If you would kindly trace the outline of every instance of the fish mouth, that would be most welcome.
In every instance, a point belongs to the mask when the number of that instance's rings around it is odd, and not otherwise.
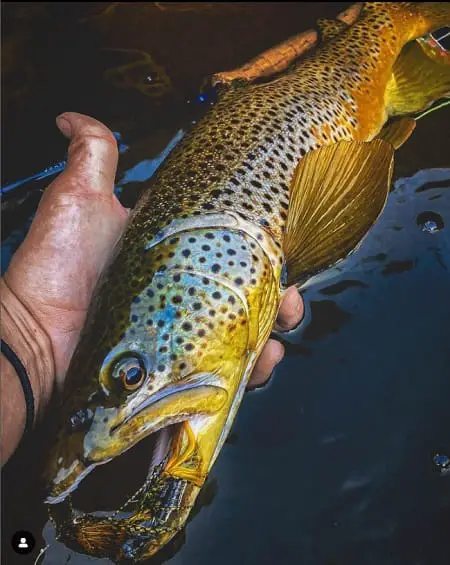
[[[213,417],[227,401],[228,392],[220,386],[216,377],[210,374],[199,375],[185,383],[168,387],[148,396],[139,404],[130,410],[121,410],[105,425],[103,417],[95,418],[87,433],[79,434],[68,438],[63,436],[56,446],[50,459],[52,467],[46,476],[51,477],[45,503],[55,505],[64,501],[96,467],[106,464],[135,446],[145,438],[167,428],[174,430],[183,422]],[[171,438],[163,457],[170,456],[174,433],[170,433]],[[150,470],[156,466],[155,461],[163,455],[154,453]]]
[[[165,475],[162,471],[170,458],[173,445],[183,428],[183,422],[165,428],[145,438],[127,452],[104,465],[99,465],[74,492],[66,497],[63,503],[49,506],[49,517],[55,529],[56,538],[72,550],[100,558],[110,558],[115,562],[126,563],[140,561],[143,553],[148,557],[159,551],[179,530],[186,513],[174,503],[179,497],[196,489],[195,485],[189,485],[178,479]],[[114,489],[105,489],[105,484],[114,485]],[[149,467],[149,453],[153,453]]]

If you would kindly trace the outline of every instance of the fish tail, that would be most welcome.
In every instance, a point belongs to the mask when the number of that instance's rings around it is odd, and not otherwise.
[[[393,67],[392,74],[386,90],[386,106],[389,116],[416,114],[425,110],[438,100],[450,96],[450,52],[445,50],[430,34],[408,43],[402,50]]]

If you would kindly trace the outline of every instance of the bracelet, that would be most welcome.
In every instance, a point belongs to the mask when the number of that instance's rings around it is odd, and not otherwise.
[[[21,383],[23,389],[26,407],[26,418],[24,435],[29,433],[33,429],[35,408],[34,403],[34,397],[29,377],[24,366],[15,353],[5,341],[1,338],[1,351],[14,368],[15,369]]]

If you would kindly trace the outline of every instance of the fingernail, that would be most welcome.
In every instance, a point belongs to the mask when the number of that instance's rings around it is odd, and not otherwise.
[[[72,127],[69,121],[65,118],[61,116],[56,117],[56,122],[59,129],[63,134],[65,136],[69,138],[71,137],[72,131]]]

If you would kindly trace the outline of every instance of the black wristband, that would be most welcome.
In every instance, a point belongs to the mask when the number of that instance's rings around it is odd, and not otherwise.
[[[26,418],[24,434],[28,434],[32,430],[34,422],[34,412],[35,414],[34,398],[30,380],[25,368],[20,360],[15,353],[5,341],[1,338],[1,351],[14,368],[16,371],[22,386],[24,394],[26,407]]]

